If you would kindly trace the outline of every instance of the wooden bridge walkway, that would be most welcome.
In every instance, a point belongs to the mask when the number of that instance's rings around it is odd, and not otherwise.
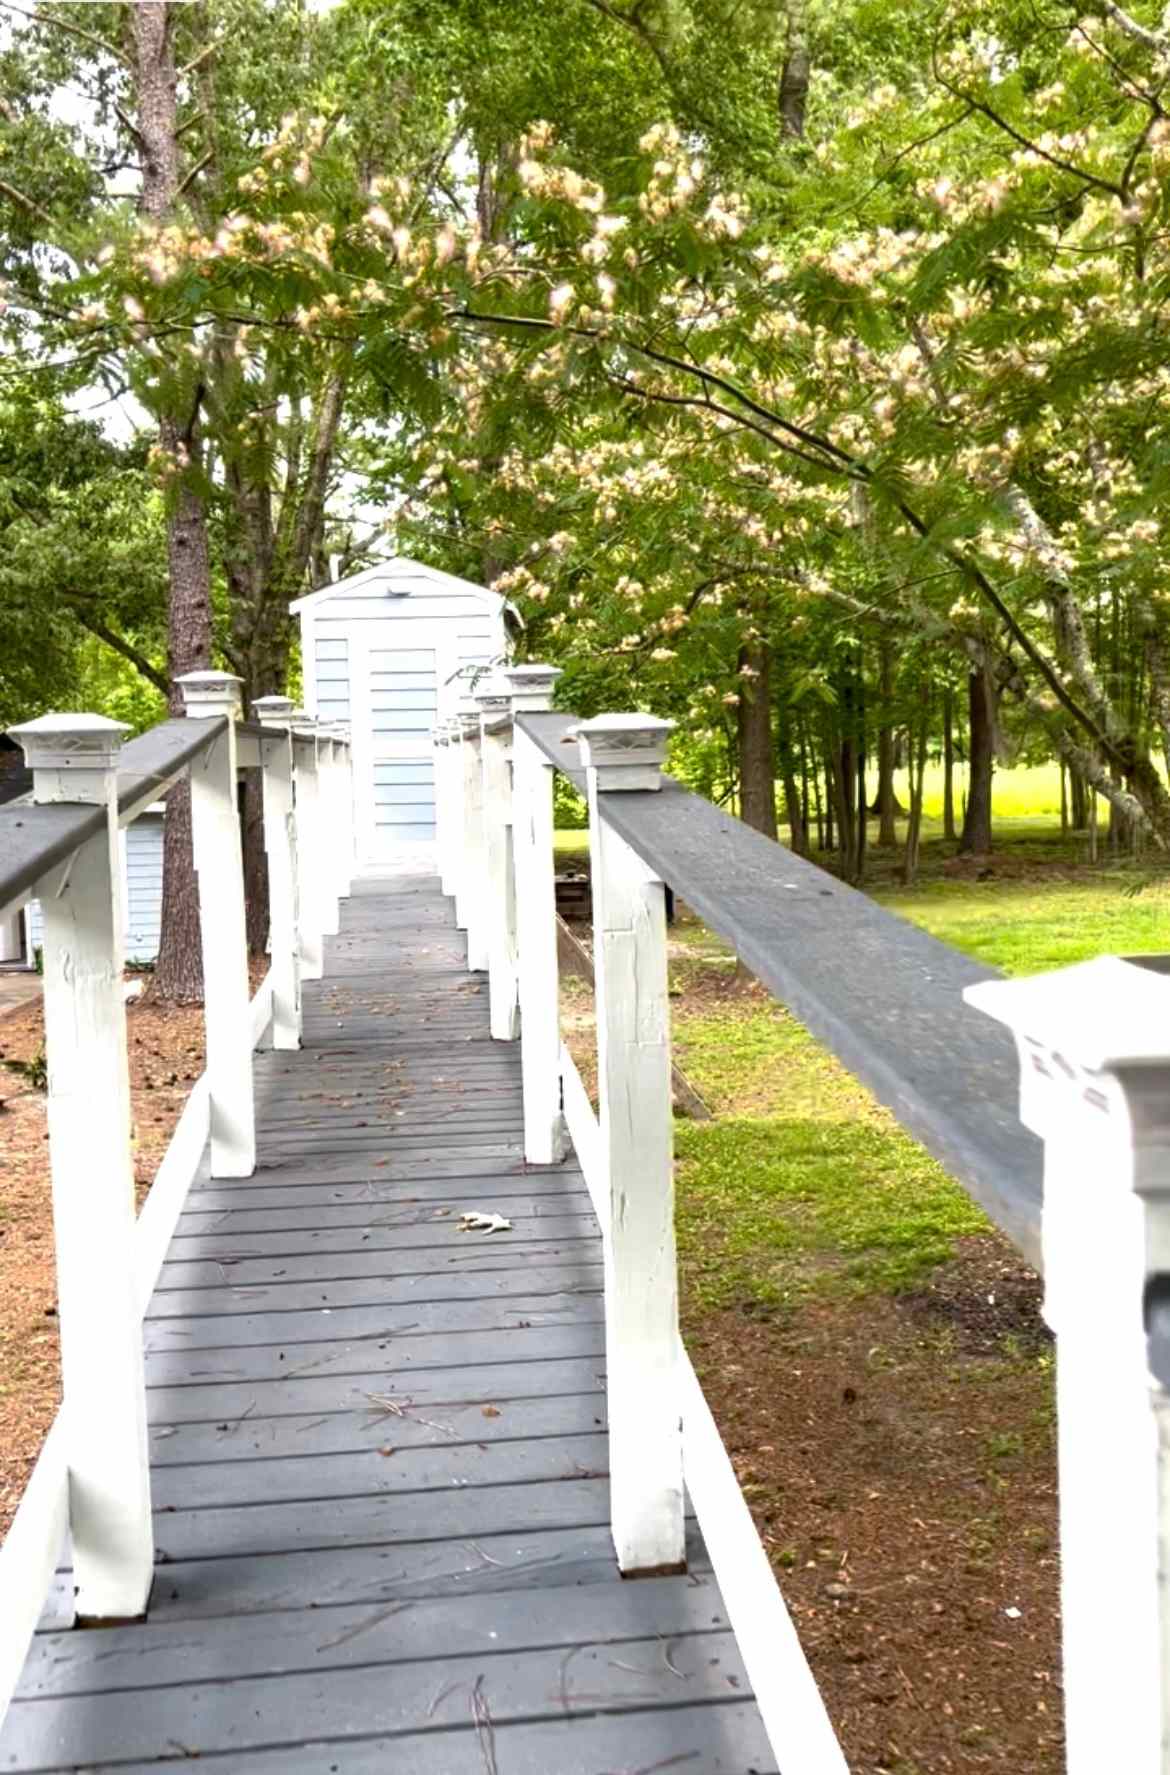
[[[519,1051],[489,1040],[487,989],[465,971],[463,941],[434,879],[402,877],[356,884],[320,984],[306,987],[304,1050],[257,1056],[259,1166],[247,1182],[195,1182],[145,1323],[158,1567],[148,1622],[90,1632],[60,1630],[73,1591],[63,1571],[0,1738],[0,1770],[159,1770],[196,1757],[202,1769],[361,1775],[638,1775],[670,1770],[765,1775],[776,1768],[694,1524],[687,1577],[621,1581],[608,1530],[601,1241],[576,1165],[536,1170],[523,1163]],[[504,1216],[507,1230],[460,1231],[466,1211]]]

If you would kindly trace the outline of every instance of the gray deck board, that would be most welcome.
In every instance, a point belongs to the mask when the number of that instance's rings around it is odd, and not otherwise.
[[[158,1568],[148,1621],[97,1633],[70,1632],[71,1572],[60,1570],[0,1740],[0,1771],[163,1770],[190,1758],[217,1772],[448,1775],[596,1775],[654,1768],[768,1775],[775,1769],[695,1523],[688,1522],[688,1575],[629,1584],[619,1579],[609,1534],[601,1245],[578,1166],[530,1167],[523,1161],[518,1048],[490,1041],[486,984],[465,972],[463,942],[432,880],[355,883],[321,983],[307,987],[304,1050],[256,1056],[258,1170],[237,1184],[201,1177],[192,1188],[144,1322]],[[471,1209],[501,1213],[512,1225],[493,1235],[459,1232],[459,1215]]]

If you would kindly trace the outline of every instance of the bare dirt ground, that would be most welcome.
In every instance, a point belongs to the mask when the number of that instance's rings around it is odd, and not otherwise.
[[[1037,1313],[1038,1283],[997,1237],[974,1239],[917,1296],[806,1300],[777,1320],[711,1309],[686,1312],[686,1339],[854,1775],[947,1775],[979,1770],[1055,1775],[1064,1768],[1060,1684],[1056,1487],[1052,1421],[1034,1361],[1045,1338]]]

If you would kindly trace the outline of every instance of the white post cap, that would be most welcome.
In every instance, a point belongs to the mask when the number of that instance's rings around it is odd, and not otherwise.
[[[552,694],[557,680],[562,674],[561,669],[544,663],[529,663],[505,668],[502,674],[511,687],[512,713],[545,712],[550,711]]]
[[[608,713],[579,724],[569,731],[569,737],[578,740],[582,767],[597,771],[597,788],[602,791],[660,790],[668,736],[674,730],[675,722],[642,713]]]
[[[292,699],[286,696],[274,694],[254,699],[253,710],[262,724],[286,729],[292,718],[295,706]]]
[[[96,714],[69,712],[48,714],[9,729],[8,734],[22,746],[27,767],[35,772],[48,769],[54,770],[107,771],[115,768],[125,736],[130,730],[127,725]]]
[[[211,671],[199,671],[181,675],[176,681],[182,692],[185,715],[197,717],[210,717],[225,715],[232,719],[238,719],[242,705],[242,679],[235,674]]]
[[[478,706],[485,729],[495,731],[510,726],[512,715],[511,686],[501,676],[482,679],[474,694],[474,700]]]
[[[1009,1028],[1016,1039],[1021,1065],[1021,1121],[1045,1140],[1070,1132],[1085,1115],[1131,1122],[1135,1143],[1151,1131],[1135,1125],[1152,1087],[1163,1097],[1166,1070],[1170,1068],[1170,976],[1115,957],[1102,957],[1035,977],[982,982],[964,989],[964,1000]]]

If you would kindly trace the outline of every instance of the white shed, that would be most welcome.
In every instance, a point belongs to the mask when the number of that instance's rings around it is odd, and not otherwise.
[[[433,839],[435,827],[431,729],[436,720],[452,714],[476,673],[504,659],[506,651],[505,601],[499,594],[427,565],[394,557],[311,594],[291,605],[301,622],[305,709],[323,720],[346,720],[351,724],[358,859],[372,864],[389,859],[398,845]]]
[[[148,808],[120,834],[123,857],[123,906],[125,954],[129,961],[152,962],[157,958],[160,943],[163,852],[164,803],[158,802]],[[39,903],[33,900],[26,907],[25,959],[31,962],[36,949],[43,946],[43,920]]]

